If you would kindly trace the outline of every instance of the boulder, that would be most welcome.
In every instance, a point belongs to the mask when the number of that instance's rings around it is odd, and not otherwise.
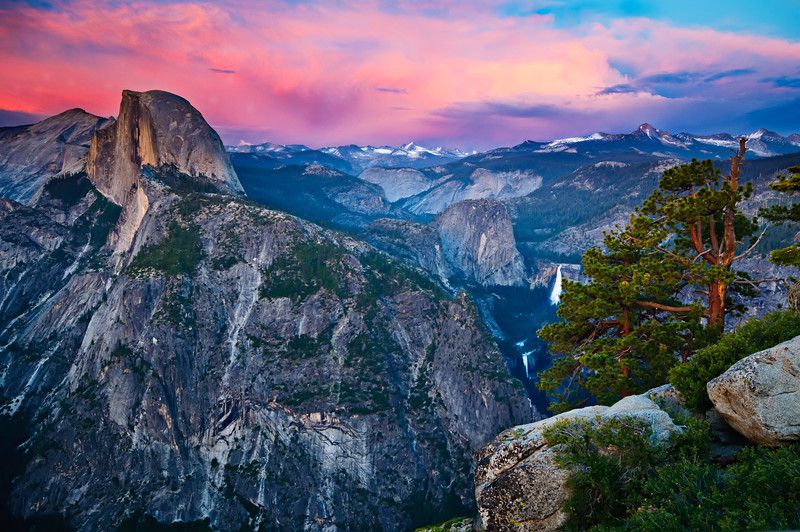
[[[772,446],[800,440],[800,336],[749,356],[737,362],[721,375],[707,384],[708,395],[718,412],[733,428],[753,442]]]
[[[568,492],[566,486],[570,471],[560,468],[555,461],[556,449],[548,447],[543,436],[544,430],[561,420],[579,420],[600,421],[612,418],[627,417],[643,420],[651,425],[655,442],[665,442],[673,432],[682,430],[655,401],[671,397],[671,387],[663,386],[641,395],[627,397],[610,406],[593,406],[569,411],[541,421],[508,429],[479,452],[476,470],[476,500],[478,508],[477,530],[498,531],[542,531],[557,530],[567,518],[563,508]]]

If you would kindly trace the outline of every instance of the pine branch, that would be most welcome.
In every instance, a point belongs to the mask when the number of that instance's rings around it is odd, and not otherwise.
[[[668,312],[681,313],[687,313],[691,312],[695,309],[690,306],[684,306],[680,307],[662,304],[654,302],[646,301],[639,301],[637,300],[632,302],[641,307],[645,308],[649,308]]]
[[[768,227],[765,227],[764,229],[754,243],[745,251],[741,254],[734,257],[733,260],[735,261],[744,258],[752,252],[760,242],[764,236],[767,231]]]

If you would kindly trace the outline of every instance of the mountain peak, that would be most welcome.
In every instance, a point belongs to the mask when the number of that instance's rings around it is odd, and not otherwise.
[[[166,165],[174,165],[180,172],[208,180],[222,192],[241,193],[242,189],[237,176],[230,163],[219,136],[208,124],[199,112],[186,99],[168,92],[157,90],[142,92],[123,90],[118,119],[94,133],[88,159],[87,171],[95,186],[115,203],[123,205],[127,202],[128,196],[138,183],[141,170],[146,164],[157,168]]]
[[[754,132],[746,136],[749,139],[758,139],[763,137],[774,138],[780,138],[781,136],[774,132],[762,127],[758,129]]]
[[[661,131],[656,128],[649,123],[644,122],[646,123],[642,123],[634,133],[640,133],[645,135],[651,138],[656,139],[661,136]]]

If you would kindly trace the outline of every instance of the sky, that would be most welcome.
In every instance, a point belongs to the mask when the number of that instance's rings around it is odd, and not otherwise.
[[[374,1],[222,0],[208,3],[189,0],[78,0],[0,1],[0,126],[28,123],[76,106],[103,117],[117,114],[122,89],[160,89],[180,94],[198,108],[227,143],[250,142],[302,143],[313,146],[355,144],[400,144],[412,140],[421,144],[477,149],[605,131],[626,133],[645,121],[667,131],[742,133],[765,127],[783,134],[800,132],[800,24],[796,24],[799,0],[742,1],[680,0],[646,2],[634,0],[428,1]]]

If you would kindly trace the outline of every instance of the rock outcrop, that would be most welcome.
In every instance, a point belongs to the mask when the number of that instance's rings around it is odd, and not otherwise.
[[[185,190],[210,191],[239,194],[243,191],[219,136],[207,123],[200,113],[183,98],[164,91],[137,92],[124,90],[118,117],[95,132],[92,138],[86,168],[90,179],[99,192],[124,209],[119,224],[112,237],[112,244],[116,253],[127,251],[149,206],[149,200],[141,185],[141,173],[147,167],[160,171],[158,175],[169,178],[169,184]]]
[[[452,205],[428,225],[403,220],[381,219],[370,224],[368,236],[376,245],[416,263],[439,278],[446,284],[452,281],[477,284],[483,286],[523,286],[527,284],[526,272],[523,260],[517,248],[510,220],[504,206],[500,203],[492,200],[469,200]]]
[[[523,286],[526,282],[524,262],[516,246],[512,225],[505,207],[500,202],[489,200],[471,200],[457,203],[449,207],[437,217],[434,225],[437,230],[444,258],[456,274],[485,286],[495,285],[508,286]]]
[[[721,375],[708,383],[707,388],[709,397],[720,415],[736,430],[753,442],[768,445],[775,445],[800,440],[800,336],[788,341],[749,356],[737,362]]]
[[[557,530],[567,519],[563,507],[568,495],[566,484],[569,473],[555,463],[555,450],[547,445],[543,437],[545,429],[562,420],[600,421],[605,419],[623,417],[638,419],[651,425],[655,441],[666,441],[675,432],[681,430],[655,401],[673,401],[671,387],[662,386],[644,394],[625,398],[611,406],[593,406],[570,411],[535,423],[514,427],[502,433],[479,453],[475,480],[478,509],[477,529],[491,531],[544,531]]]
[[[79,172],[85,169],[86,157],[94,132],[109,120],[87,113],[81,109],[71,109],[32,125],[0,128],[0,196],[29,205],[34,203],[45,184],[55,176]]]
[[[171,165],[179,172],[192,177],[199,177],[222,193],[241,193],[242,189],[218,135],[208,124],[202,116],[188,101],[174,94],[156,90],[144,92],[125,90],[123,94],[118,118],[97,132],[92,139],[87,168],[90,178],[99,191],[119,205],[125,205],[137,187],[141,170],[146,164],[155,168]]]
[[[496,171],[483,168],[475,168],[466,175],[456,176],[452,174],[436,175],[435,185],[416,195],[403,200],[403,204],[408,210],[417,214],[439,214],[451,205],[467,200],[483,199],[504,200],[525,196],[538,189],[542,186],[543,180],[541,176],[532,171],[525,170],[505,171]]]
[[[359,179],[378,185],[382,188],[388,201],[393,202],[423,193],[437,184],[439,180],[428,176],[421,171],[413,168],[387,168],[373,167],[365,170],[359,175]]]

